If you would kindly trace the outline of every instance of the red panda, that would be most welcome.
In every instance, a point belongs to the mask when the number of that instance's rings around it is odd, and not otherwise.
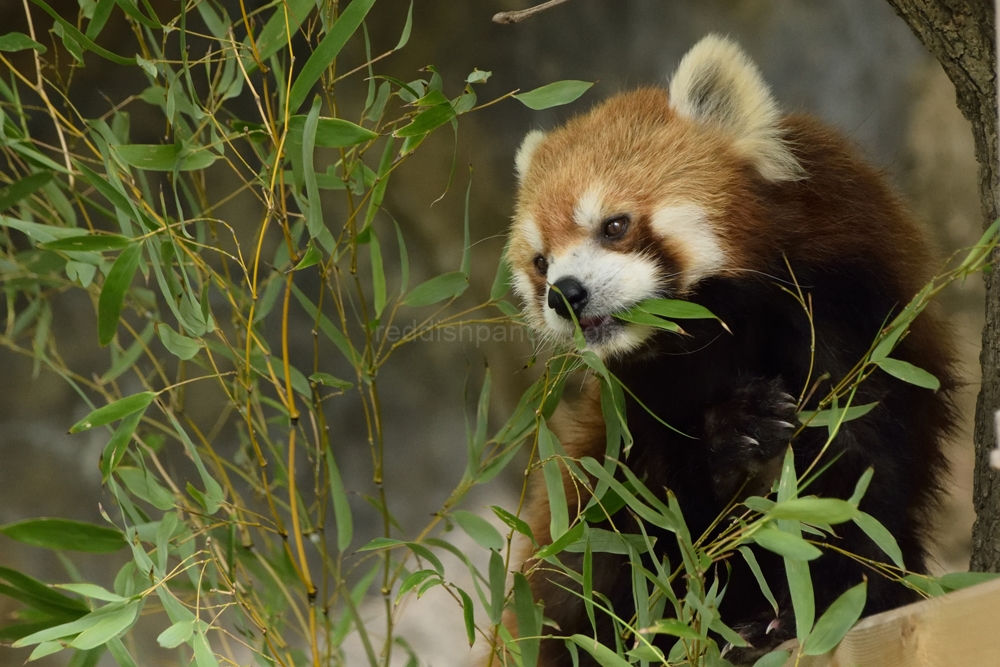
[[[526,320],[541,339],[572,346],[575,314],[587,344],[628,387],[627,420],[635,442],[625,463],[654,492],[673,491],[694,536],[702,533],[748,480],[762,479],[767,490],[798,425],[797,410],[810,410],[832,385],[827,381],[805,405],[796,405],[811,379],[826,376],[835,383],[864,358],[883,326],[920,290],[936,268],[921,231],[880,174],[858,157],[847,139],[807,115],[782,115],[758,69],[735,43],[708,35],[683,58],[667,89],[649,88],[617,95],[552,132],[529,132],[516,156],[518,192],[507,257]],[[849,498],[864,470],[874,467],[874,477],[860,507],[895,535],[909,571],[925,572],[927,527],[946,468],[941,442],[954,422],[950,391],[956,384],[947,329],[930,308],[919,317],[892,355],[933,373],[942,383],[938,392],[909,385],[877,369],[859,388],[854,404],[879,403],[866,417],[845,423],[823,460],[832,462],[807,491],[820,497]],[[752,645],[726,655],[735,664],[747,663],[796,633],[782,560],[760,549],[756,554],[780,607],[777,620],[748,568],[733,563],[721,616]],[[828,549],[811,566],[818,615],[846,589],[869,577],[866,615],[911,602],[911,591]],[[542,641],[540,663],[548,667],[573,664],[561,636],[594,634],[582,600],[544,570],[535,571],[529,581],[557,638]],[[569,456],[604,458],[605,436],[599,397],[592,387],[563,409],[555,429]],[[619,320],[615,316],[647,298],[685,299],[705,306],[729,326],[727,332],[714,320],[685,320],[686,337]],[[594,586],[624,619],[633,615],[630,570],[621,557],[595,553]],[[838,548],[878,562],[887,558],[854,524],[843,524],[831,540]],[[804,429],[792,444],[798,471],[818,455],[827,429]],[[529,520],[541,543],[548,537],[549,508],[540,500]],[[788,292],[797,283],[812,302],[814,330],[803,307]],[[597,638],[614,647],[613,626],[598,616]],[[621,511],[614,522],[621,532],[640,532]],[[636,403],[637,399],[668,424],[696,438],[679,437]],[[579,567],[579,555],[563,553],[563,563]]]

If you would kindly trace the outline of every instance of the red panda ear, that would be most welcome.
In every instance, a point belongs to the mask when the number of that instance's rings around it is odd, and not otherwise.
[[[545,137],[545,133],[539,130],[533,130],[526,135],[521,144],[516,154],[515,163],[515,170],[519,182],[523,182],[525,176],[530,166],[533,155],[538,146]]]
[[[801,179],[805,174],[783,139],[779,125],[781,114],[768,86],[764,81],[758,69],[741,48],[733,42],[717,35],[709,35],[702,39],[685,55],[670,82],[669,93],[672,108],[680,115],[700,123],[711,124],[731,135],[738,151],[753,162],[762,176],[773,181]]]

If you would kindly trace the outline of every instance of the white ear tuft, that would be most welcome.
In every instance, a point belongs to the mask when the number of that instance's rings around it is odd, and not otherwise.
[[[540,130],[533,130],[526,135],[521,144],[516,154],[515,163],[515,168],[519,183],[523,180],[530,166],[533,154],[541,142],[545,137],[545,133]]]
[[[669,93],[672,107],[680,115],[702,123],[715,125],[732,136],[739,151],[753,162],[762,176],[772,181],[803,179],[805,174],[784,140],[779,125],[781,114],[768,86],[756,66],[736,43],[716,35],[708,35],[700,41],[685,55],[670,82]]]

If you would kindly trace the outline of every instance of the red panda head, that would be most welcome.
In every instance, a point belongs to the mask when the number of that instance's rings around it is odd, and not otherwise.
[[[571,308],[580,323],[589,347],[604,357],[623,355],[640,347],[652,332],[648,327],[620,322],[613,317],[645,299],[657,297],[683,298],[708,276],[753,267],[754,248],[759,246],[766,216],[760,215],[756,184],[801,179],[802,171],[783,139],[778,108],[758,71],[736,44],[715,36],[708,36],[691,49],[681,62],[667,89],[644,89],[616,96],[551,133],[529,132],[517,154],[516,169],[520,185],[508,253],[515,290],[523,300],[527,321],[543,338],[568,342],[574,333]]]

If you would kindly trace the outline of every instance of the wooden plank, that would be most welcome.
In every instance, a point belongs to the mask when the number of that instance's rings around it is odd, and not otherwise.
[[[792,652],[792,657],[784,667],[899,667],[1000,667],[1000,580],[995,580],[863,619],[855,625],[836,649],[823,656],[803,656],[796,662],[795,654],[797,643],[781,647]]]

